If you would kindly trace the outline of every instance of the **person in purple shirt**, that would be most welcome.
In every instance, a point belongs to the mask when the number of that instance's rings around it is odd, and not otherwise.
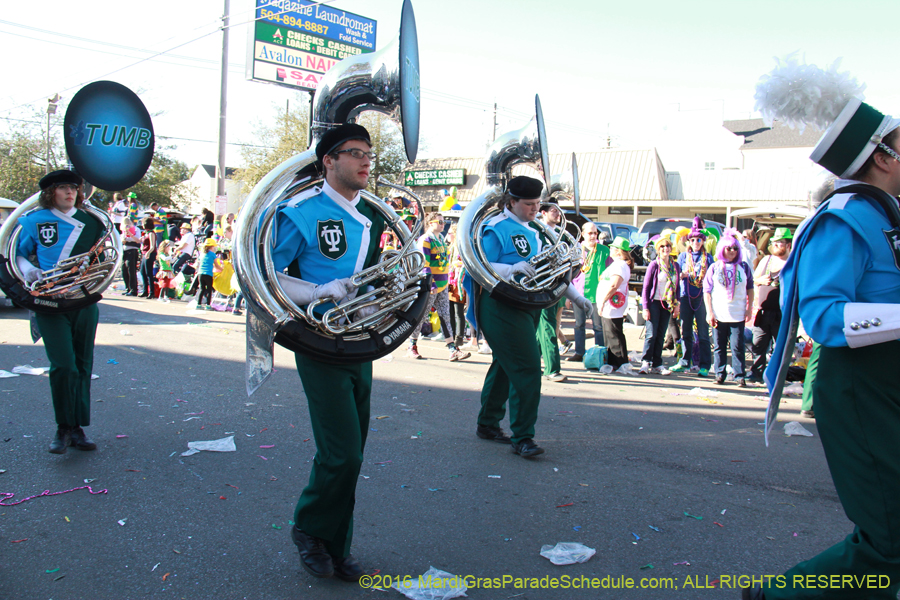
[[[704,283],[704,299],[708,321],[715,331],[714,344],[715,351],[714,370],[716,375],[715,384],[724,384],[726,377],[726,361],[729,342],[731,346],[733,375],[740,387],[746,387],[744,328],[752,313],[754,297],[754,286],[751,268],[744,260],[740,244],[730,229],[726,231],[717,246],[716,261],[708,271]]]

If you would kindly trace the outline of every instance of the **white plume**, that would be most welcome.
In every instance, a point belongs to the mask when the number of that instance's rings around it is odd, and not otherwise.
[[[776,58],[776,67],[769,73],[761,77],[756,86],[755,99],[755,109],[761,112],[765,123],[770,126],[776,118],[791,127],[799,127],[801,131],[809,124],[823,130],[833,123],[852,97],[862,98],[866,85],[860,84],[848,72],[838,73],[841,58],[837,59],[826,71],[814,65],[801,64],[795,52],[782,59]]]

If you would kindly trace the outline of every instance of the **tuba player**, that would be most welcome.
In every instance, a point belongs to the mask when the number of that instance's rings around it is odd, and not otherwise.
[[[318,299],[332,299],[321,306],[323,311],[354,297],[357,291],[349,278],[377,261],[381,236],[385,228],[385,220],[359,197],[368,184],[373,154],[368,130],[358,124],[345,124],[327,132],[316,146],[317,159],[325,175],[322,185],[304,191],[281,207],[276,217],[272,258],[281,285],[290,298],[300,307]],[[372,381],[372,361],[348,365],[333,365],[296,353],[296,364],[306,396],[317,450],[309,481],[296,506],[291,538],[298,548],[303,568],[315,577],[326,578],[334,576],[347,581],[358,581],[364,571],[350,553],[356,485],[362,461],[368,427]]]
[[[51,394],[58,430],[48,449],[52,454],[63,454],[71,446],[87,451],[96,450],[96,444],[87,437],[82,427],[90,426],[90,390],[95,338],[99,314],[98,306],[94,303],[79,309],[55,313],[35,313],[35,319],[51,366],[49,374]],[[27,283],[39,281],[43,271],[53,269],[59,261],[91,250],[105,232],[98,220],[81,209],[84,202],[82,177],[71,170],[58,170],[45,175],[39,182],[41,193],[38,202],[42,209],[19,218],[21,230],[17,248],[17,264]],[[36,254],[39,268],[25,258]]]

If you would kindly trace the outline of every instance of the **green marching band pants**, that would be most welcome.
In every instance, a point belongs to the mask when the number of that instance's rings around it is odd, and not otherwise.
[[[547,376],[561,371],[559,348],[556,335],[556,319],[558,311],[559,303],[540,311],[541,315],[537,333],[537,338],[544,364],[544,369],[543,374]]]
[[[541,385],[540,353],[536,336],[541,310],[526,311],[510,307],[501,301],[495,300],[480,288],[476,291],[478,312],[477,320],[492,350],[492,361],[484,381],[478,424],[483,426],[498,427],[505,414],[505,403],[509,400],[511,439],[514,444],[528,438],[533,438],[540,398]]]
[[[352,539],[355,492],[362,461],[369,424],[372,381],[372,362],[349,365],[337,365],[321,362],[297,353],[295,358],[298,371],[307,399],[316,452],[308,484],[296,504],[294,520],[298,528],[309,535],[323,539],[327,550],[332,557],[341,558],[349,556]]]
[[[90,425],[90,391],[95,337],[99,315],[99,310],[96,303],[80,309],[56,314],[35,313],[35,319],[50,365],[49,373],[51,394],[57,425],[84,427]]]
[[[900,360],[900,340],[855,349],[821,347],[813,388],[813,403],[818,431],[835,487],[847,517],[856,525],[853,532],[840,542],[786,572],[783,587],[779,588],[775,581],[763,588],[766,600],[795,599],[895,599],[900,589],[900,463],[897,459],[897,441],[900,437],[900,392],[893,373]],[[817,576],[855,576],[867,589],[860,589],[860,584],[826,585]],[[819,583],[817,587],[799,585],[808,576]]]

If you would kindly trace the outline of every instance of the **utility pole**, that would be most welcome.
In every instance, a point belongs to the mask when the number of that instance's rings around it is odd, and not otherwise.
[[[59,94],[55,94],[52,98],[48,99],[47,116],[47,128],[46,151],[46,155],[45,174],[49,174],[50,170],[51,154],[51,136],[50,132],[51,126],[51,115],[56,114],[57,106],[60,99]]]
[[[494,104],[493,117],[492,144],[496,140],[497,122],[497,104],[496,101]]]
[[[226,152],[226,127],[227,93],[228,48],[229,40],[230,0],[224,0],[223,31],[223,39],[221,69],[220,104],[217,177],[217,196],[225,196]]]

